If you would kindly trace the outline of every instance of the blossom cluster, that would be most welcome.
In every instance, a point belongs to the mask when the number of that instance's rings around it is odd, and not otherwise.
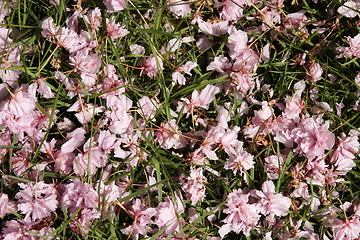
[[[148,239],[237,239],[241,236],[257,239],[358,239],[360,235],[360,206],[358,186],[359,172],[359,124],[357,118],[360,108],[360,71],[356,62],[360,55],[360,33],[349,35],[342,27],[349,24],[358,32],[360,4],[356,1],[329,3],[315,0],[303,3],[278,0],[247,0],[201,1],[167,0],[160,6],[143,1],[117,0],[90,1],[76,0],[72,1],[56,0],[42,1],[40,9],[26,2],[0,0],[0,41],[2,61],[0,71],[0,159],[1,173],[0,211],[2,239],[58,239],[97,234],[105,238]],[[38,19],[35,15],[27,20],[19,14],[30,6],[44,18]],[[27,27],[38,31],[27,31]]]

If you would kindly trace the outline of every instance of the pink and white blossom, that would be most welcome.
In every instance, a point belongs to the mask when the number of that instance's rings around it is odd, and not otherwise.
[[[22,212],[25,216],[24,221],[28,222],[32,221],[41,220],[46,217],[49,217],[57,208],[59,203],[57,199],[57,191],[55,188],[54,184],[47,184],[41,181],[35,184],[30,183],[24,184],[26,183],[18,183],[21,189],[15,196],[18,200],[18,210]]]
[[[71,183],[65,185],[64,187],[64,191],[62,194],[62,198],[61,203],[63,206],[68,208],[71,214],[75,212],[76,212],[76,210],[80,208],[89,209],[96,209],[98,206],[98,195],[97,193],[92,186],[88,183],[83,183],[79,180],[78,179],[74,179]]]
[[[121,230],[122,233],[132,237],[133,240],[137,240],[139,239],[139,235],[141,235],[145,236],[150,229],[152,228],[148,225],[154,223],[151,219],[157,212],[155,208],[150,208],[143,204],[141,200],[139,199],[135,199],[132,203],[132,204],[128,210],[128,211],[130,215],[134,220],[133,224]]]
[[[107,18],[106,21],[106,30],[109,36],[111,36],[111,38],[115,40],[116,39],[124,37],[128,34],[130,33],[124,26],[120,26],[120,24],[118,23],[116,23],[112,20]]]
[[[339,170],[343,170],[347,171],[352,169],[352,168],[356,166],[355,162],[353,161],[355,158],[355,154],[359,152],[360,143],[359,143],[357,134],[352,134],[348,137],[347,138],[345,134],[341,134],[341,135],[342,136],[337,138],[339,143],[338,143],[337,147],[333,153],[331,154],[331,158],[330,162],[336,166],[338,171]]]
[[[189,3],[185,1],[179,0],[167,0],[167,2],[169,5],[169,10],[177,16],[180,17],[184,17],[190,14],[191,13],[191,9]]]
[[[228,195],[227,200],[225,206],[227,207],[222,211],[228,215],[224,220],[222,220],[225,224],[219,228],[219,233],[222,238],[230,232],[232,231],[238,234],[242,231],[245,236],[250,236],[250,231],[256,228],[258,221],[260,218],[259,211],[258,207],[254,204],[249,204],[249,199],[250,193],[244,193],[241,189],[237,189],[232,192]]]
[[[165,201],[160,203],[158,207],[156,209],[157,212],[155,216],[154,224],[156,224],[160,230],[166,228],[166,229],[163,233],[164,236],[167,236],[175,232],[180,232],[181,219],[180,215],[184,213],[185,209],[185,208],[182,202],[183,201],[177,194],[174,201],[170,197],[165,198]]]
[[[291,134],[292,134],[293,138],[298,145],[297,149],[304,153],[307,157],[311,160],[317,157],[322,157],[325,150],[330,150],[334,146],[335,142],[335,135],[328,130],[330,123],[327,121],[322,123],[319,116],[317,122],[314,118],[310,118],[304,117],[301,121],[298,127],[293,130]]]
[[[338,8],[337,12],[342,15],[348,18],[356,18],[354,17],[358,16],[358,12],[360,8],[360,2],[356,0],[352,1],[348,1],[343,4],[343,5]]]
[[[261,213],[265,215],[271,214],[277,216],[285,216],[289,210],[291,203],[291,199],[282,195],[281,193],[276,193],[275,190],[275,186],[273,182],[271,181],[267,181],[263,183],[262,187],[262,191],[256,190],[254,190],[251,195],[258,199],[257,206],[258,206]]]
[[[9,200],[8,195],[3,193],[0,193],[0,218],[3,218],[4,216],[13,212],[16,212],[17,208],[17,207],[13,201]]]
[[[152,54],[147,58],[143,59],[140,63],[140,64],[143,68],[144,73],[151,78],[157,77],[156,76],[157,72],[163,70],[163,61],[161,57],[157,56],[155,56]]]
[[[204,184],[207,180],[207,179],[203,174],[203,169],[201,168],[191,168],[190,172],[190,176],[186,178],[185,176],[181,177],[183,178],[181,185],[182,183],[182,189],[185,193],[186,197],[190,199],[192,205],[196,205],[198,201],[202,201],[205,197],[205,188]]]
[[[182,135],[181,131],[178,130],[178,127],[174,119],[169,120],[169,121],[161,123],[160,128],[159,130],[155,132],[156,142],[158,142],[162,148],[167,149],[173,148],[176,149],[180,149],[185,147],[187,143],[187,140]]]
[[[101,12],[99,8],[97,6],[95,9],[88,11],[88,13],[87,14],[83,16],[83,18],[88,25],[89,28],[95,31],[98,31],[101,26],[102,17],[101,16]]]
[[[252,155],[243,149],[243,143],[239,142],[236,147],[230,149],[226,151],[229,157],[225,163],[224,168],[228,170],[232,170],[235,175],[238,171],[244,177],[246,176],[245,171],[249,170],[254,167],[254,159],[253,155]]]
[[[127,0],[103,0],[103,2],[109,12],[112,13],[120,11],[126,8],[126,4]]]
[[[216,0],[217,5],[222,7],[222,9],[220,13],[220,17],[225,20],[234,21],[238,21],[243,15],[243,8],[250,4],[248,2],[247,0],[236,0],[234,1],[230,0],[226,0],[220,3],[217,1]]]

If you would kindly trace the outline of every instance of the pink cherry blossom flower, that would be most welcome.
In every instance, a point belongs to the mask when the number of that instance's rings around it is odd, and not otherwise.
[[[250,170],[248,169],[254,168],[254,163],[253,159],[254,159],[253,155],[252,155],[243,149],[243,144],[242,142],[238,142],[237,146],[226,151],[229,157],[225,163],[224,168],[224,169],[228,170],[232,170],[235,175],[238,171],[239,171],[242,176],[245,177],[245,171]]]
[[[304,35],[308,34],[308,29],[307,31],[306,24],[311,20],[304,14],[306,14],[306,10],[300,10],[300,11],[292,13],[287,15],[286,18],[282,19],[285,29],[289,30],[283,33],[287,34],[285,35],[290,35],[294,30],[297,31],[302,32],[300,33]]]
[[[6,17],[7,17],[9,13],[10,13],[12,8],[10,8],[10,6],[15,3],[11,3],[10,1],[10,4],[5,1],[1,1],[0,4],[1,4],[0,7],[0,23],[4,23],[5,16]]]
[[[205,197],[205,188],[204,184],[207,180],[207,179],[203,174],[203,169],[201,168],[191,168],[190,174],[191,175],[186,178],[185,176],[182,176],[183,180],[181,181],[182,189],[185,193],[187,198],[191,199],[191,204],[195,206],[198,201],[202,201]]]
[[[360,216],[359,205],[355,205],[350,203],[351,202],[344,202],[341,207],[344,213],[347,214],[348,216],[345,216],[345,220],[340,220],[336,214],[335,212],[330,219],[329,223],[333,230],[334,235],[334,239],[340,239],[353,240],[357,239],[360,235]],[[352,216],[348,215],[353,212]],[[340,211],[340,208],[335,210]]]
[[[262,31],[265,31],[269,29],[270,28],[275,27],[275,24],[281,23],[281,10],[278,10],[281,8],[277,8],[270,4],[266,6],[259,11],[258,11],[256,15],[263,21],[262,25],[260,27]]]
[[[298,198],[302,198],[305,199],[301,202],[303,203],[297,208],[299,209],[303,208],[305,206],[309,206],[312,211],[317,211],[320,205],[321,204],[319,199],[315,194],[311,195],[309,193],[308,184],[304,183],[305,182],[300,182],[297,187],[290,195],[292,197]]]
[[[252,119],[253,124],[257,125],[261,125],[266,121],[270,119],[268,118],[271,118],[273,114],[273,110],[271,106],[270,106],[268,102],[264,101],[260,104],[262,104],[262,109],[255,111],[254,115],[253,120]]]
[[[84,128],[78,128],[73,131],[67,134],[67,137],[68,141],[63,144],[61,148],[61,151],[64,153],[68,153],[73,151],[78,147],[82,145],[85,141],[85,137],[86,131]]]
[[[53,184],[46,184],[42,181],[35,184],[29,183],[25,184],[20,182],[19,185],[22,189],[15,196],[18,200],[18,210],[22,212],[25,216],[24,221],[28,222],[33,221],[40,220],[51,215],[51,213],[55,211],[58,207],[57,192]]]
[[[144,55],[145,53],[145,48],[142,46],[137,44],[133,44],[129,46],[131,53],[135,55],[135,54]]]
[[[11,145],[11,141],[12,135],[10,131],[8,130],[3,130],[1,135],[0,136],[0,146],[9,146]],[[7,160],[6,155],[6,153],[10,150],[8,149],[0,149],[0,164]],[[1,114],[1,110],[0,112]]]
[[[345,106],[345,104],[343,103],[337,103],[336,101],[335,105],[337,117],[338,115],[340,117],[342,113],[342,108],[346,107]]]
[[[30,167],[29,154],[28,150],[24,149],[17,151],[12,158],[12,170],[16,176],[20,176],[21,175]]]
[[[316,121],[314,118],[304,117],[301,121],[298,127],[292,130],[292,135],[294,140],[298,145],[298,150],[300,150],[311,160],[317,157],[322,157],[325,150],[330,150],[334,146],[335,140],[335,135],[328,130],[330,124],[327,120],[325,123],[319,116]],[[322,125],[321,122],[324,122]]]
[[[41,33],[43,37],[47,39],[48,41],[52,41],[58,34],[60,30],[60,28],[55,26],[54,21],[52,17],[50,17],[42,21],[42,29]]]
[[[209,159],[214,160],[218,160],[218,159],[217,155],[214,149],[216,145],[220,142],[221,137],[225,134],[225,130],[219,125],[218,125],[214,127],[211,127],[209,131],[205,133],[202,131],[195,133],[195,135],[199,135],[200,136],[205,135],[200,147],[195,151],[199,151],[201,157],[204,153]]]
[[[216,106],[216,110],[218,114],[216,118],[216,120],[219,124],[221,126],[225,129],[229,128],[228,127],[228,123],[230,120],[230,115],[227,109],[221,106],[222,105],[217,105],[219,106]]]
[[[206,35],[202,34],[202,36],[201,34],[196,42],[196,45],[199,51],[202,52],[206,51],[208,48],[212,46],[212,44],[208,37]]]
[[[113,182],[109,184],[105,184],[105,182],[108,176],[104,176],[109,173],[111,172],[107,172],[108,168],[107,166],[106,169],[103,173],[103,179],[101,179],[99,184],[96,184],[96,189],[95,189],[99,194],[100,192],[99,200],[100,198],[100,208],[102,211],[103,217],[102,215],[103,220],[110,217],[113,217],[115,213],[115,207],[117,199],[118,199],[126,196],[130,194],[127,192],[125,192],[125,188],[117,186],[114,181]]]
[[[103,2],[109,12],[112,13],[120,11],[126,8],[126,0],[103,0]]]
[[[89,145],[90,139],[89,140],[84,146],[84,151],[83,153],[79,153],[74,159],[73,166],[74,173],[78,175],[79,176],[84,176],[88,175],[92,176],[95,175],[97,168],[104,167],[105,167],[108,160],[106,153],[101,150],[98,146],[94,146],[90,148],[85,145]]]
[[[232,59],[233,59],[237,56],[242,55],[245,50],[249,49],[247,45],[248,39],[246,31],[238,30],[233,26],[232,27],[228,29],[229,35],[227,43],[227,46],[229,50],[229,54]]]
[[[106,21],[106,30],[108,34],[113,40],[124,37],[125,36],[130,33],[124,26],[120,26],[120,24],[119,23],[115,23],[114,21],[107,18]]]
[[[155,116],[157,110],[160,106],[160,104],[146,96],[143,96],[139,101],[139,108],[137,112],[142,115],[147,119],[153,119]]]
[[[70,174],[73,168],[72,167],[75,156],[75,154],[71,152],[64,152],[60,150],[56,153],[55,160],[54,171],[56,172],[60,172],[64,174]]]
[[[38,78],[35,83],[32,84],[28,87],[31,88],[33,87],[38,90],[36,91],[38,92],[45,98],[53,98],[55,96],[52,92],[50,87],[45,82],[46,79],[42,78]]]
[[[167,2],[169,5],[169,10],[177,16],[180,17],[184,17],[190,14],[191,13],[191,9],[189,3],[186,2],[181,0],[167,0]]]
[[[139,234],[145,236],[150,229],[152,229],[147,225],[152,223],[151,217],[155,215],[157,212],[155,208],[149,208],[144,205],[141,201],[140,199],[135,199],[132,204],[128,210],[130,214],[130,215],[134,220],[133,224],[121,230],[122,233],[132,237],[133,240],[138,240],[139,238]]]
[[[127,157],[127,166],[130,168],[137,166],[139,162],[143,161],[147,159],[147,153],[143,151],[141,147],[139,147],[140,143],[139,142],[140,132],[138,131],[134,131],[134,132],[126,134],[122,134],[121,140],[123,149],[124,148],[129,148],[130,151],[126,151],[121,148],[116,148],[114,151],[114,156],[119,158],[126,159]]]
[[[95,9],[88,11],[88,13],[87,14],[83,16],[83,18],[90,29],[97,31],[101,25],[102,18],[101,17],[101,12],[99,8],[97,6]]]
[[[228,58],[223,55],[218,55],[220,56],[215,57],[213,61],[207,66],[206,70],[209,71],[213,70],[221,74],[222,75],[227,74],[229,69],[230,69],[232,65],[229,60]]]
[[[355,154],[359,152],[360,143],[359,143],[357,134],[351,131],[351,135],[347,138],[345,134],[341,134],[341,137],[338,137],[338,143],[337,147],[333,153],[331,154],[331,158],[330,163],[334,164],[337,168],[337,170],[341,170],[348,171],[352,169],[352,168],[356,166],[355,162],[353,161],[355,158]]]
[[[172,53],[176,52],[181,46],[182,42],[180,39],[176,38],[172,38],[167,44],[165,50]]]
[[[23,46],[9,47],[12,42],[11,38],[9,36],[10,32],[11,31],[5,28],[0,28],[0,46],[2,50],[1,53],[4,56],[0,65],[0,77],[4,82],[9,84],[10,86],[17,87],[17,85],[14,85],[22,71],[18,70],[9,70],[9,68],[13,68],[15,66],[22,66],[22,63],[20,57],[20,52],[22,52]]]
[[[63,193],[62,194],[62,204],[63,206],[68,208],[71,214],[73,214],[79,208],[96,209],[98,206],[98,195],[97,193],[92,187],[89,183],[83,183],[79,180],[78,179],[74,179],[71,183],[64,185],[65,189]]]
[[[23,117],[27,115],[32,115],[32,114],[36,108],[36,101],[37,101],[34,95],[29,91],[28,92],[29,89],[27,85],[23,85],[12,93],[9,101],[4,102],[2,107],[2,104],[0,104],[2,108],[1,110],[7,111],[9,113],[19,118]]]
[[[35,222],[25,222],[24,220],[18,219],[17,220],[13,220],[5,222],[5,225],[3,229],[3,233],[1,236],[3,240],[40,240],[38,239],[46,240],[50,240],[54,238],[55,233],[55,229],[50,227],[44,227],[43,225],[39,224],[39,221]]]
[[[351,36],[346,37],[348,41],[350,46],[348,47],[339,47],[338,46],[337,51],[341,53],[336,57],[343,57],[347,58],[352,57],[360,57],[360,34],[358,34],[353,38],[349,37]]]
[[[285,99],[286,103],[286,107],[282,115],[288,119],[294,119],[298,118],[300,114],[305,107],[305,103],[300,99],[296,97],[292,97],[288,96]]]
[[[25,239],[28,240],[37,240],[37,238],[34,233],[30,233],[26,231],[33,230],[30,223],[24,222],[20,220],[21,224],[16,220],[11,220],[6,222],[2,232],[3,233],[1,236],[3,240]]]
[[[60,4],[60,0],[49,0],[49,3],[55,6],[58,6]]]
[[[77,10],[75,10],[71,16],[66,19],[66,25],[70,30],[74,30],[75,32],[79,32],[80,28],[79,27],[79,23],[78,19],[79,17],[83,17],[85,13],[85,11],[80,12]]]
[[[154,78],[156,75],[158,71],[162,71],[163,69],[163,62],[162,58],[158,56],[154,56],[152,53],[149,57],[144,59],[139,63],[143,68],[144,73],[151,78]]]
[[[354,17],[358,16],[358,12],[360,8],[360,2],[356,0],[352,1],[349,1],[345,2],[342,6],[338,8],[337,12],[342,15],[348,18],[356,18]]]
[[[239,98],[241,98],[245,96],[250,95],[255,87],[256,82],[255,82],[253,76],[252,78],[252,73],[232,72],[231,71],[230,76],[231,81],[230,86],[232,87],[236,90],[239,96]],[[241,65],[239,65],[243,67],[246,66],[245,64],[241,63]],[[235,68],[235,63],[234,66]]]
[[[322,77],[321,76],[323,72],[323,70],[320,64],[316,62],[312,62],[309,67],[309,72],[307,74],[309,79],[315,82],[321,80]]]
[[[40,149],[40,152],[50,155],[53,159],[54,156],[54,152],[56,152],[55,145],[57,141],[56,139],[52,138],[50,142],[44,141],[44,142]]]
[[[250,4],[248,2],[247,0],[226,0],[220,3],[217,0],[216,2],[218,6],[222,6],[222,10],[220,13],[221,20],[222,19],[232,21],[238,21],[243,15],[243,7],[244,7]]]
[[[2,218],[6,215],[10,213],[15,212],[17,211],[17,207],[13,201],[9,201],[8,195],[3,193],[0,193],[0,218]]]
[[[243,193],[242,189],[237,189],[228,195],[227,199],[226,208],[222,211],[228,215],[222,222],[226,223],[219,229],[219,233],[222,238],[230,232],[233,231],[237,234],[243,232],[246,236],[250,236],[250,231],[256,228],[260,215],[258,214],[259,210],[255,204],[249,204],[249,199],[250,193]]]
[[[272,155],[265,158],[267,175],[269,178],[273,180],[278,179],[279,172],[282,171],[282,168],[285,162],[285,156],[281,154],[280,156],[276,155]]]
[[[333,239],[356,240],[360,235],[360,217],[357,217],[352,219],[338,222],[335,222],[332,226],[334,234],[334,238]]]
[[[73,29],[70,29],[66,27],[62,27],[59,32],[56,36],[57,42],[58,45],[64,47],[71,53],[75,53],[89,46],[90,44],[91,38],[90,34],[86,31],[85,30],[81,30],[79,34]]]
[[[103,80],[103,84],[102,85],[104,94],[101,96],[105,99],[107,95],[119,95],[125,92],[125,86],[124,88],[125,83],[121,78],[120,80],[117,74],[116,75],[116,70],[114,66],[111,64],[107,64],[104,68],[104,74],[105,76]]]
[[[174,73],[173,72],[172,77],[173,83],[171,84],[175,85],[177,83],[180,85],[185,85],[186,81],[186,79],[181,73],[183,72],[189,75],[189,76],[193,76],[192,75],[190,71],[195,67],[198,66],[197,63],[190,61],[185,64],[185,65],[178,67]]]
[[[185,147],[187,143],[187,141],[182,135],[181,131],[178,130],[178,127],[174,119],[169,120],[169,121],[161,123],[160,128],[160,129],[155,132],[155,137],[156,137],[155,141],[159,143],[162,148],[167,149],[173,148],[176,149],[180,149]]]
[[[82,235],[87,235],[89,232],[90,227],[91,229],[91,224],[94,219],[100,218],[100,213],[97,209],[93,208],[89,209],[90,208],[85,208],[80,211],[80,212],[73,220],[69,225],[70,225],[71,230],[77,233],[84,234]]]
[[[156,216],[154,223],[158,226],[160,230],[166,228],[166,229],[163,233],[164,236],[167,236],[175,232],[180,232],[180,228],[181,218],[179,220],[178,218],[183,212],[184,214],[184,206],[182,202],[183,201],[176,193],[175,201],[174,201],[168,197],[164,199],[166,200],[165,201],[160,203],[158,207],[156,208],[157,212],[155,216]]]
[[[221,137],[219,143],[221,147],[225,149],[225,151],[232,151],[231,149],[237,146],[240,144],[238,140],[237,141],[239,130],[240,132],[240,127],[236,126],[235,126],[231,129],[227,129],[223,135]]]
[[[116,136],[111,134],[110,131],[106,130],[102,131],[100,131],[97,141],[100,148],[106,153],[108,153],[116,147],[118,147],[119,143],[117,143],[117,139]]]
[[[101,112],[105,109],[104,106],[96,107],[91,103],[83,103],[83,102],[82,98],[80,101],[80,99],[74,103],[67,111],[70,112],[77,112],[75,115],[79,122],[84,125],[92,120],[94,116],[95,115]]]
[[[186,98],[182,98],[180,99],[184,102],[179,102],[179,104],[177,110],[179,111],[183,109],[183,112],[187,113],[188,115],[192,112],[193,112],[195,107],[201,107],[205,109],[208,109],[209,105],[213,100],[215,96],[219,91],[219,87],[218,87],[211,85],[207,85],[204,89],[200,91],[195,89],[192,93],[190,100]]]
[[[275,190],[275,186],[273,182],[271,181],[267,181],[263,183],[262,187],[262,191],[257,190],[253,190],[252,193],[253,196],[259,200],[256,204],[257,204],[259,208],[261,213],[265,215],[272,214],[278,216],[284,216],[288,214],[286,213],[289,209],[291,204],[291,199],[287,197],[285,197],[280,193],[276,193]]]
[[[212,22],[210,21],[206,22],[201,19],[201,18],[197,16],[194,19],[192,22],[193,24],[197,23],[199,28],[199,31],[208,35],[217,35],[224,34],[228,31],[229,25],[229,21],[226,20],[226,21],[221,20]]]
[[[96,54],[92,53],[91,54],[89,49],[82,49],[73,54],[69,57],[69,64],[75,68],[75,71],[79,73],[85,85],[89,87],[92,87],[95,83],[97,79],[97,74],[101,66],[101,60],[99,56]]]
[[[112,111],[106,111],[106,116],[109,118],[110,122],[108,129],[113,133],[118,134],[122,134],[126,132],[130,132],[132,130],[133,126],[133,118],[130,113],[128,113],[129,110],[132,106],[132,102],[129,98],[124,95],[115,96],[109,95],[107,96],[106,97],[106,103],[107,107]]]

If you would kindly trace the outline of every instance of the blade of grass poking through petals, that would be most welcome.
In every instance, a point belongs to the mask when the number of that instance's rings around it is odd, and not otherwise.
[[[56,228],[56,230],[58,233],[62,232],[63,236],[66,236],[66,231],[67,227],[70,223],[79,213],[82,209],[80,208],[78,208],[70,217],[69,219],[68,212],[67,208],[63,208],[64,218],[62,222],[59,227]]]
[[[0,145],[0,149],[20,149],[23,147],[11,145],[9,146],[4,145]]]
[[[149,240],[154,240],[159,238],[157,237],[159,237],[166,231],[167,227],[160,229],[157,233],[152,236]],[[167,237],[166,239],[168,239]]]
[[[195,90],[199,90],[204,88],[208,85],[218,84],[223,83],[228,81],[228,75],[225,75],[218,78],[208,80],[205,78],[201,82],[194,84],[190,84],[180,89],[180,90],[173,94],[173,97],[176,98],[180,96],[183,96],[188,94]],[[206,74],[200,78],[206,77],[207,77],[208,74]]]
[[[279,167],[279,176],[276,185],[276,192],[279,192],[281,185],[283,181],[283,179],[287,171],[290,167],[291,166],[291,162],[293,154],[293,153],[291,150],[286,158],[283,168],[282,167],[281,171]],[[279,147],[279,143],[277,143],[278,147],[278,154],[280,154]],[[279,166],[281,166],[280,163]],[[279,157],[280,159],[280,156]]]
[[[30,183],[34,183],[35,182],[24,178],[14,176],[6,174],[0,171],[2,176],[16,180],[20,182]]]
[[[162,202],[162,184],[160,184],[160,183],[166,181],[161,179],[161,170],[159,162],[153,157],[151,157],[152,161],[154,165],[154,167],[156,170],[156,175],[157,183],[159,183],[158,190],[157,193],[158,191],[158,201],[161,202]]]
[[[62,82],[59,86],[58,91],[57,89],[56,93],[49,118],[49,122],[46,133],[44,137],[41,141],[32,158],[32,162],[36,160],[38,156],[41,146],[43,145],[49,134],[51,129],[51,127],[54,121],[54,118],[57,107],[58,102],[60,94],[60,90],[62,89],[63,84]],[[47,117],[47,114],[46,115]]]
[[[120,199],[116,200],[116,201],[119,206],[123,204],[120,204],[125,201],[129,200],[135,197],[140,195],[145,192],[159,185],[160,185],[166,181],[165,179],[163,180],[158,182],[154,184],[136,191]]]

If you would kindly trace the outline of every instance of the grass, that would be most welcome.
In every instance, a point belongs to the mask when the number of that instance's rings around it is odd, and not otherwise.
[[[177,215],[180,226],[180,236],[175,232],[160,239],[185,239],[206,239],[217,234],[226,216],[223,210],[227,202],[226,196],[236,189],[260,190],[263,183],[268,179],[265,160],[267,156],[284,154],[284,145],[276,141],[273,134],[264,134],[259,130],[255,138],[247,138],[243,131],[262,106],[247,100],[251,97],[261,102],[275,100],[283,105],[285,96],[294,94],[293,84],[308,78],[310,61],[319,63],[324,70],[321,81],[306,80],[306,88],[301,99],[306,103],[302,114],[312,116],[323,112],[323,119],[331,121],[330,130],[336,136],[360,128],[359,113],[352,108],[358,98],[358,86],[354,80],[359,70],[358,58],[338,58],[336,48],[349,45],[346,36],[354,37],[358,31],[357,19],[345,18],[335,12],[342,3],[333,0],[316,3],[304,0],[295,2],[285,1],[281,10],[284,23],[290,14],[305,9],[308,20],[299,30],[293,26],[286,30],[283,24],[275,24],[262,32],[257,29],[262,23],[259,17],[265,1],[244,8],[244,17],[234,24],[235,28],[247,31],[251,48],[258,53],[262,52],[265,45],[270,43],[270,58],[259,63],[253,73],[259,86],[267,85],[274,93],[264,92],[258,86],[245,98],[238,98],[232,89],[218,93],[207,109],[199,107],[188,118],[185,112],[176,110],[178,101],[191,95],[193,91],[203,89],[208,85],[222,86],[231,81],[228,75],[222,76],[215,72],[206,70],[207,65],[222,53],[228,57],[227,34],[208,36],[213,43],[207,51],[199,52],[195,42],[183,43],[181,47],[172,53],[163,50],[171,39],[190,36],[199,39],[199,27],[191,22],[196,9],[206,19],[216,20],[221,9],[215,7],[212,1],[193,1],[191,14],[185,17],[178,17],[169,11],[169,4],[164,1],[142,0],[127,1],[127,9],[110,14],[100,0],[87,0],[80,8],[89,10],[99,7],[103,15],[102,26],[93,38],[100,40],[95,52],[101,57],[102,68],[107,64],[115,65],[117,76],[126,83],[116,89],[125,89],[125,96],[133,102],[128,114],[133,118],[134,128],[141,135],[132,145],[126,146],[123,138],[122,147],[127,152],[133,147],[138,149],[138,155],[132,155],[122,159],[115,157],[113,151],[107,154],[109,164],[97,168],[96,175],[89,174],[93,157],[89,152],[87,160],[87,174],[81,176],[71,173],[54,172],[54,161],[41,151],[42,147],[54,137],[57,141],[55,148],[59,149],[67,139],[68,130],[61,130],[58,124],[68,117],[78,127],[83,127],[74,114],[66,110],[80,99],[84,101],[83,108],[91,104],[104,107],[105,111],[110,111],[100,87],[88,88],[82,84],[80,76],[68,62],[69,52],[64,48],[46,40],[41,34],[41,22],[51,15],[56,26],[65,27],[67,21],[77,7],[74,2],[61,0],[59,5],[55,7],[44,0],[17,0],[12,3],[5,1],[12,9],[3,26],[12,30],[5,39],[14,41],[4,51],[21,45],[20,58],[21,66],[15,65],[8,69],[21,71],[18,82],[29,85],[43,77],[54,94],[54,98],[45,98],[37,93],[37,110],[47,119],[38,130],[41,140],[35,143],[29,134],[12,134],[9,143],[0,145],[0,150],[6,149],[1,158],[1,171],[0,190],[14,200],[19,188],[17,183],[45,181],[46,183],[65,184],[76,178],[97,186],[104,175],[109,174],[105,184],[127,185],[128,195],[119,197],[113,204],[111,215],[93,220],[86,235],[71,231],[69,227],[81,209],[72,214],[64,207],[60,206],[51,216],[40,221],[42,227],[52,227],[53,239],[130,239],[120,231],[134,222],[128,209],[133,198],[142,198],[150,208],[155,208],[169,196],[173,201],[182,188],[179,178],[180,174],[189,175],[191,154],[202,145],[207,131],[217,116],[216,106],[226,106],[231,111],[229,125],[242,127],[237,139],[244,142],[245,149],[254,156],[254,167],[245,172],[244,176],[223,168],[229,155],[219,146],[214,147],[219,160],[206,159],[204,167],[206,198],[192,207],[189,198],[184,197],[182,201],[186,208],[186,213]],[[344,176],[336,176],[346,181],[333,185],[319,186],[309,181],[309,195],[318,197],[324,192],[329,202],[324,199],[314,213],[304,199],[292,197],[292,204],[286,217],[278,219],[284,227],[273,231],[270,226],[260,226],[251,231],[251,237],[233,232],[226,235],[226,239],[261,239],[266,232],[272,232],[274,239],[284,237],[286,232],[296,231],[296,221],[309,221],[321,239],[334,237],[334,230],[322,222],[321,212],[332,206],[340,206],[347,201],[352,202],[359,197],[359,160],[355,159],[356,166]],[[297,164],[303,167],[310,161],[292,149],[285,154],[285,164],[279,171],[279,177],[275,180],[276,192],[288,197],[296,189],[294,169]],[[189,139],[197,139],[182,149],[164,149],[157,142],[155,132],[161,129],[160,124],[175,118],[179,130]],[[91,150],[99,132],[106,129],[106,113],[95,114],[94,110],[90,121],[84,125]],[[199,66],[192,70],[192,76],[186,76],[187,82],[184,86],[172,84],[171,74],[188,61],[197,62]],[[131,32],[124,37],[114,40],[106,36],[105,19],[111,17]],[[158,72],[154,78],[146,76],[140,66],[141,60],[151,55],[156,56],[157,68],[163,60],[164,70]],[[143,96],[147,96],[159,104],[153,119],[146,119],[138,103]],[[29,163],[25,172],[19,175],[14,174],[13,157],[20,157],[20,149],[26,149]],[[80,82],[73,97],[69,97],[65,84],[56,75],[57,70]],[[158,239],[167,229],[157,229],[154,225],[145,239]],[[11,213],[1,219],[1,227],[5,230],[5,222],[24,217],[19,213]],[[140,44],[145,47],[145,54],[131,54],[129,48],[131,44]],[[33,167],[45,161],[49,162],[48,168],[36,172],[35,178]],[[145,157],[136,167],[129,167],[128,162],[135,157]],[[317,32],[316,23],[323,22],[327,30],[322,33]],[[344,103],[341,116],[336,115],[336,103]],[[189,208],[194,208],[198,216],[194,221],[189,214]],[[322,108],[317,102],[328,103],[333,112]],[[196,115],[202,116],[208,126],[204,126],[196,120]],[[104,72],[98,71],[98,85],[105,76]],[[87,23],[79,18],[79,26],[87,30]],[[87,152],[80,146],[75,150],[76,154]],[[282,111],[274,107],[274,115],[279,116]],[[243,102],[249,103],[245,110],[239,108]],[[4,84],[11,93],[17,88]],[[157,183],[147,185],[152,176]],[[306,58],[306,64],[299,64],[302,57]],[[7,126],[1,126],[1,132],[5,134]],[[318,92],[316,99],[312,96],[315,88]],[[166,25],[170,25],[174,28],[170,32]],[[215,215],[215,220],[209,220],[211,215]],[[336,199],[330,196],[338,192]],[[118,133],[119,140],[124,135]],[[99,206],[104,200],[99,198]],[[347,218],[343,214],[339,219]]]

